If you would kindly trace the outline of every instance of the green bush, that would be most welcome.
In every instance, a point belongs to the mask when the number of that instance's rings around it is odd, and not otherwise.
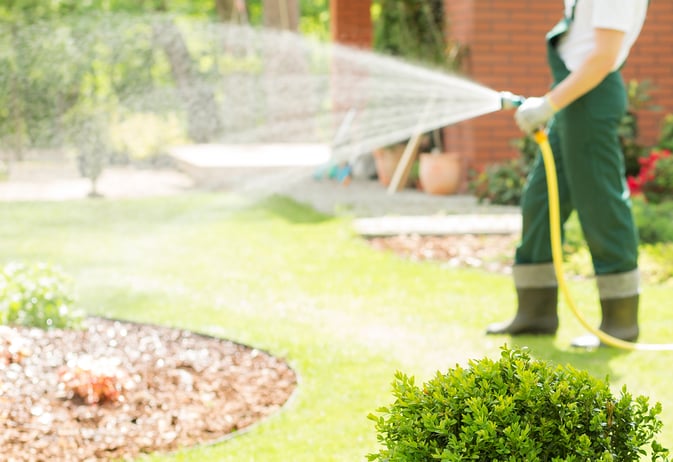
[[[659,158],[654,165],[652,174],[653,178],[642,186],[642,191],[649,202],[656,203],[673,200],[673,157],[670,156]]]
[[[500,360],[496,362],[488,359],[470,362],[467,369],[458,366],[445,374],[437,373],[436,377],[421,387],[415,386],[413,378],[398,372],[393,383],[394,404],[378,410],[379,415],[370,414],[369,418],[375,422],[378,440],[385,447],[378,453],[368,455],[368,461],[415,462],[436,460],[447,461],[636,461],[647,452],[645,446],[649,443],[652,460],[668,460],[668,451],[653,438],[663,427],[657,415],[661,413],[661,404],[649,407],[647,398],[642,396],[633,399],[624,386],[619,397],[613,396],[608,384],[570,366],[563,367],[532,359],[525,350],[503,347]]]
[[[421,2],[414,0],[377,0],[373,2],[374,34],[374,40],[373,47],[375,51],[396,56],[400,56],[406,59],[451,70],[459,70],[463,55],[463,47],[453,42],[447,43],[446,38],[444,7],[442,0],[432,0]]]
[[[673,114],[667,114],[662,121],[659,139],[657,143],[657,148],[666,150],[673,151]]]
[[[673,277],[673,244],[669,243],[643,244],[639,258],[639,267],[641,272],[650,284],[661,284],[669,282]]]
[[[654,111],[660,109],[656,106],[651,104],[651,92],[654,88],[650,80],[640,81],[633,79],[626,84],[628,106],[625,114],[622,119],[618,129],[618,133],[623,153],[626,173],[627,176],[634,176],[638,174],[640,170],[639,159],[646,155],[647,148],[638,141],[639,135],[639,125],[638,112],[645,109]]]
[[[470,191],[477,198],[480,203],[485,202],[498,205],[519,205],[525,184],[539,150],[537,144],[531,136],[524,136],[512,141],[512,145],[519,151],[520,156],[503,163],[491,165],[481,172],[473,172],[468,185]]]
[[[14,263],[10,263],[0,270],[0,324],[8,324],[42,328],[78,328],[82,319],[82,315],[72,310],[74,297],[68,279],[62,271],[52,266],[41,263],[30,266]]]
[[[504,205],[518,205],[521,199],[523,188],[530,170],[530,165],[524,158],[516,158],[500,164],[495,164],[488,167],[482,172],[474,174],[469,184],[469,190],[473,193],[480,203],[487,202],[491,204]]]
[[[647,202],[639,196],[633,198],[633,210],[634,218],[638,231],[639,238],[641,243],[652,244],[663,242],[673,242],[673,201],[668,201],[657,203]]]

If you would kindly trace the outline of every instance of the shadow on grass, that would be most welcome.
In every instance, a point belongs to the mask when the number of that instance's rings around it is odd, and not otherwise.
[[[585,370],[597,378],[602,379],[608,378],[610,382],[620,379],[610,366],[611,362],[616,358],[630,354],[631,352],[614,348],[601,347],[601,348],[590,350],[568,347],[568,349],[561,349],[556,345],[553,337],[533,336],[512,337],[509,342],[512,347],[527,348],[530,350],[532,356],[538,359],[548,361],[562,366],[569,365],[577,369]]]
[[[290,198],[279,195],[275,195],[265,198],[253,205],[252,209],[262,210],[270,214],[281,218],[290,223],[299,224],[315,224],[330,221],[333,217],[315,210],[310,206],[302,204]]]

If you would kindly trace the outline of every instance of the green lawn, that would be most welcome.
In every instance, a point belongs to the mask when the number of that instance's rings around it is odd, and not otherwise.
[[[515,295],[509,277],[472,270],[447,269],[432,263],[414,263],[372,250],[353,233],[348,219],[325,217],[290,201],[275,198],[253,207],[233,195],[203,193],[166,198],[118,201],[90,200],[56,203],[1,203],[0,263],[46,261],[59,265],[76,280],[79,305],[92,314],[177,326],[224,337],[258,347],[287,359],[301,377],[298,391],[283,411],[245,433],[217,445],[191,449],[169,456],[155,456],[151,460],[224,461],[355,461],[376,450],[376,434],[367,414],[392,401],[391,384],[396,369],[415,376],[420,383],[436,372],[483,356],[498,357],[501,344],[529,345],[534,357],[575,365],[601,378],[608,376],[616,391],[625,383],[630,392],[662,402],[665,427],[659,441],[673,448],[673,388],[669,384],[673,353],[625,352],[606,349],[595,352],[580,352],[568,348],[569,339],[584,332],[563,306],[560,331],[555,339],[487,337],[483,334],[486,323],[512,315]],[[673,287],[650,284],[643,289],[642,341],[662,343],[673,341],[673,318],[669,310]],[[596,290],[591,281],[571,281],[571,290],[591,321],[597,322]]]

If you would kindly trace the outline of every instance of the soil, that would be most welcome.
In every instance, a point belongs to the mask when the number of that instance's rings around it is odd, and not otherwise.
[[[175,329],[89,317],[81,330],[46,330],[0,326],[0,453],[3,461],[81,461],[131,459],[143,453],[173,451],[181,447],[213,442],[241,430],[278,411],[291,396],[297,385],[297,375],[285,362],[264,352],[229,341]]]

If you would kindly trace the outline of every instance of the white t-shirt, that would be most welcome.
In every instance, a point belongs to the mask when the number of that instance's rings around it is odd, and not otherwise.
[[[625,32],[625,38],[613,69],[618,69],[625,61],[643,26],[647,10],[648,0],[565,0],[566,16],[570,17],[573,6],[577,2],[574,19],[569,30],[559,41],[557,49],[561,57],[570,71],[577,69],[591,52],[595,46],[594,29],[598,28],[616,30]]]

